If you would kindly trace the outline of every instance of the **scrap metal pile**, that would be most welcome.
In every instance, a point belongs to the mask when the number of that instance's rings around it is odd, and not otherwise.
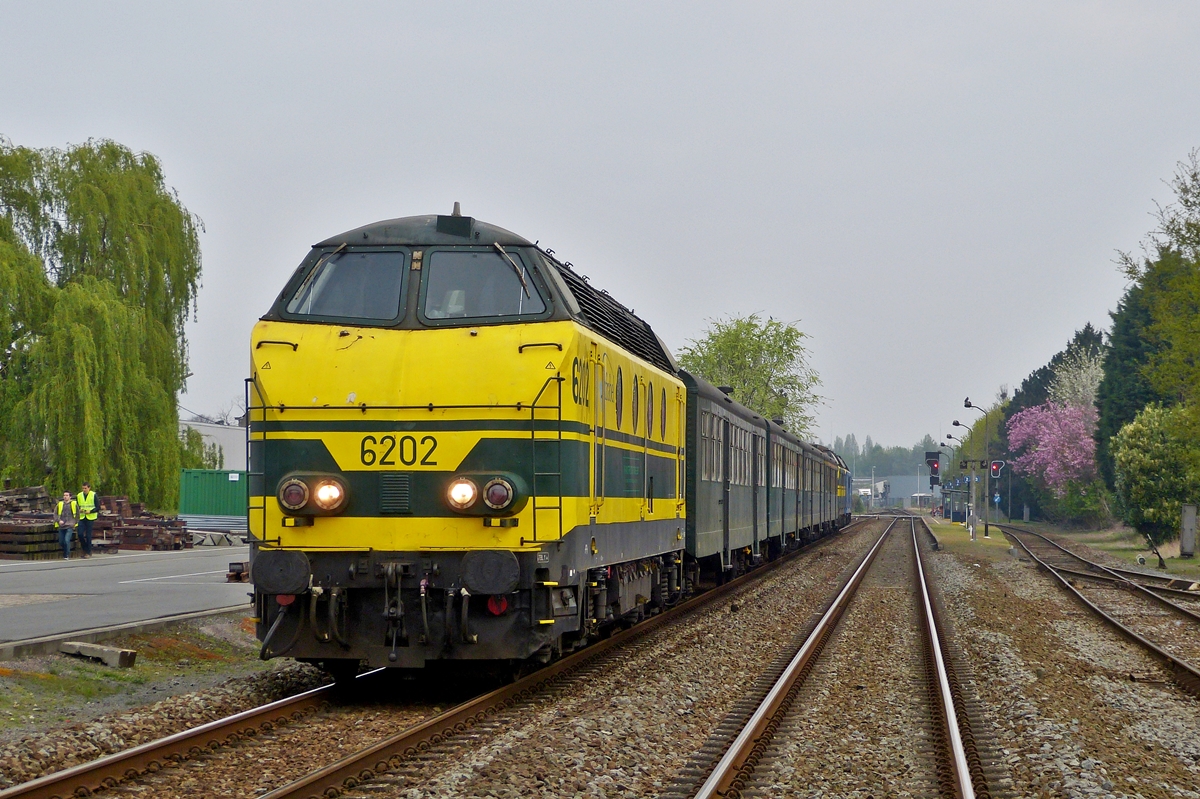
[[[101,496],[99,516],[93,528],[93,552],[110,552],[118,550],[160,551],[192,548],[192,542],[184,521],[148,512],[142,503],[131,503],[127,497]],[[39,560],[61,558],[61,551],[53,518],[51,501],[44,485],[0,491],[0,559],[14,560]],[[78,557],[80,553],[78,543],[73,548],[72,555]]]

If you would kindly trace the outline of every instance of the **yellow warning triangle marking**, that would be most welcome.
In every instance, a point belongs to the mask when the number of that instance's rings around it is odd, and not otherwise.
[[[544,368],[547,370],[552,370],[556,367],[555,366],[552,362],[548,362],[546,367]]]
[[[261,368],[261,370],[269,370],[272,368],[270,364],[270,362],[266,362]]]

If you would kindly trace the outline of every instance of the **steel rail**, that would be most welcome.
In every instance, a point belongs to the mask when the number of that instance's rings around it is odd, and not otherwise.
[[[1114,570],[1089,560],[1069,550],[1046,536],[1033,531],[995,525],[1010,536],[1029,535],[1034,536],[1049,544],[1078,562],[1086,564],[1090,567],[1101,571],[1105,574],[1149,598],[1196,622],[1200,622],[1200,613],[1184,607],[1136,582],[1123,577]]]
[[[1139,573],[1116,569],[1117,577],[1101,573],[1082,571],[1059,567],[1061,573],[1102,582],[1118,583],[1131,582],[1148,590],[1157,592],[1161,591],[1173,595],[1185,597],[1195,600],[1200,601],[1200,592],[1161,585],[1143,583],[1136,580],[1130,580],[1122,575],[1146,576]]]
[[[878,552],[899,519],[899,516],[891,521],[842,588],[774,685],[766,695],[695,795],[696,799],[711,799],[728,792],[749,758],[756,742],[760,739],[800,676],[807,673],[806,667],[818,655],[841,617]]]
[[[1174,582],[1194,582],[1190,580],[1183,580],[1164,575],[1148,572],[1144,572],[1116,567],[1110,567],[1090,561],[1051,538],[1034,530],[1023,528],[1008,524],[1002,525],[998,524],[995,526],[1020,534],[1025,534],[1035,536],[1071,557],[1103,571],[1120,575],[1128,575],[1144,579],[1165,581],[1166,585],[1156,585],[1144,584],[1149,588],[1161,588],[1190,594],[1200,599],[1200,593],[1183,591],[1183,589],[1169,588],[1170,584]]]
[[[1194,696],[1200,697],[1200,672],[1192,665],[1168,652],[1120,622],[1086,597],[1052,566],[1038,557],[1019,536],[1026,531],[1009,528],[1007,534],[1040,566],[1050,573],[1059,583],[1107,623],[1128,639],[1138,644],[1167,664],[1176,680],[1183,689]]]
[[[159,769],[167,762],[184,759],[190,753],[219,746],[256,732],[263,725],[284,723],[301,718],[305,712],[326,703],[335,686],[330,684],[189,729],[11,787],[0,792],[0,799],[62,799],[75,796],[85,796],[100,789],[113,787],[128,778]]]
[[[919,546],[914,518],[912,526],[912,540],[917,569],[918,582],[921,590],[922,607],[928,638],[928,645],[933,655],[937,677],[937,686],[942,702],[942,722],[948,741],[948,747],[953,768],[955,787],[961,799],[975,799],[975,791],[962,734],[959,726],[958,715],[942,648],[942,642]]]
[[[830,541],[832,537],[826,536],[785,555],[725,584],[709,590],[607,639],[590,645],[511,684],[470,700],[313,772],[293,782],[261,795],[260,799],[333,798],[393,768],[410,757],[466,731],[499,712],[514,705],[567,678],[571,674],[613,650],[626,646],[687,614],[760,579],[796,557]],[[866,521],[860,519],[851,522],[842,532]]]

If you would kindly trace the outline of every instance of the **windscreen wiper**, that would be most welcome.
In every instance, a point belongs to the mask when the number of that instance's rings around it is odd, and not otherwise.
[[[524,270],[515,262],[499,243],[493,243],[493,246],[512,267],[515,270],[526,296],[531,297],[524,274]]]

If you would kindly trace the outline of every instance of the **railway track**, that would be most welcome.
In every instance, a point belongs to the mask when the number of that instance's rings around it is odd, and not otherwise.
[[[1138,644],[1166,666],[1178,684],[1188,693],[1200,697],[1200,622],[1200,613],[1163,594],[1196,594],[1170,585],[1168,578],[1134,571],[1112,569],[1088,560],[1039,533],[1021,528],[1000,526],[1005,535],[1092,611],[1126,638]]]
[[[85,796],[95,791],[116,786],[123,781],[141,774],[157,771],[170,763],[268,731],[277,726],[302,720],[330,702],[335,686],[330,684],[255,708],[51,774],[0,791],[0,799],[63,799],[74,796]]]
[[[791,795],[792,791],[820,787],[828,796],[875,788],[967,798],[990,796],[987,776],[971,727],[962,687],[956,678],[920,551],[917,521],[911,517],[894,519],[821,615],[798,641],[798,646],[779,659],[741,705],[735,709],[663,796],[672,799]],[[890,684],[891,705],[879,707],[863,699],[870,680]],[[863,758],[899,741],[895,764],[869,763]],[[842,778],[835,773],[854,769],[871,772]],[[840,746],[848,752],[844,768],[836,750]]]
[[[386,781],[387,772],[425,750],[478,728],[501,710],[532,699],[618,649],[631,646],[655,630],[762,579],[802,553],[811,552],[834,539],[827,537],[796,551],[554,663],[511,684],[468,701],[405,729],[288,785],[270,792],[266,796],[334,796],[380,776]],[[105,789],[125,789],[127,783],[193,757],[257,737],[268,737],[271,729],[306,718],[333,703],[335,687],[329,685],[194,728],[0,791],[0,799],[51,799],[82,795]],[[359,680],[370,680],[375,671],[359,676]]]

